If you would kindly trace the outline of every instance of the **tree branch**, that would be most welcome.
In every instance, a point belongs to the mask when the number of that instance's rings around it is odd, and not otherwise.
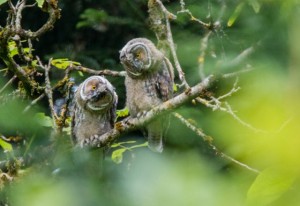
[[[89,74],[98,75],[105,75],[119,77],[125,77],[126,73],[126,71],[117,72],[117,71],[110,70],[106,69],[102,70],[95,70],[85,67],[81,66],[77,66],[73,65],[69,68],[72,70],[77,71],[81,71]]]
[[[230,161],[231,162],[232,162],[243,168],[255,173],[260,173],[260,171],[249,166],[227,155],[221,151],[215,146],[212,144],[213,138],[207,135],[202,131],[200,129],[193,125],[188,121],[181,115],[178,113],[173,113],[174,116],[178,119],[186,126],[193,131],[200,137],[201,137],[204,142],[209,146],[209,148],[213,150],[217,156],[221,156],[220,157]]]
[[[188,101],[198,96],[206,89],[211,85],[214,79],[214,75],[210,75],[204,80],[200,83],[188,89],[184,92],[173,98],[155,107],[149,111],[143,116],[139,118],[128,118],[122,121],[117,122],[112,130],[100,136],[94,136],[89,139],[85,139],[84,141],[80,143],[80,146],[103,147],[115,140],[123,134],[133,130],[135,130],[143,126],[152,120],[157,117],[173,110],[179,107]]]

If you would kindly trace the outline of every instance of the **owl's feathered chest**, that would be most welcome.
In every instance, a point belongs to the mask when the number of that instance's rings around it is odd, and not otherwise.
[[[135,79],[129,78],[131,77],[126,76],[125,80],[127,95],[127,106],[129,109],[132,116],[136,116],[136,114],[140,112],[145,110],[149,110],[153,107],[161,103],[162,101],[163,100],[159,98],[157,91],[157,82],[156,75],[150,75],[146,77],[148,78]]]
[[[74,127],[74,131],[76,135],[76,136],[79,141],[86,138],[89,138],[94,135],[101,135],[113,128],[113,125],[111,125],[111,121],[108,121],[111,119],[109,111],[99,114],[93,114],[86,110],[80,107],[77,107],[75,113],[75,119],[76,119]]]

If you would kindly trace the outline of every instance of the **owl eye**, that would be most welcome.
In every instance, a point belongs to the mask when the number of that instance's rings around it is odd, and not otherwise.
[[[96,89],[96,85],[92,85],[91,88],[91,90],[95,90]]]
[[[141,59],[142,57],[142,52],[137,52],[136,57],[136,58]]]

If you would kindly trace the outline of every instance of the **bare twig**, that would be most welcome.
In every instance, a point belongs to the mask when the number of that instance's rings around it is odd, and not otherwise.
[[[53,101],[53,97],[50,79],[49,76],[49,71],[51,67],[51,61],[52,59],[49,60],[48,65],[43,65],[39,58],[40,57],[36,57],[38,61],[40,67],[44,69],[45,71],[45,85],[46,83],[45,89],[45,93],[48,99],[48,101],[51,113],[53,123],[54,131],[57,135],[58,131],[58,126],[56,121],[58,120],[58,117],[55,111]]]
[[[214,98],[213,102],[214,101],[218,101],[219,102],[221,100],[231,96],[233,94],[240,90],[241,88],[237,86],[239,78],[238,80],[238,77],[237,77],[235,82],[234,83],[234,84],[231,90],[227,93],[223,95],[218,97],[219,98]]]
[[[198,96],[202,93],[204,89],[210,86],[214,79],[212,75],[210,75],[204,80],[200,83],[188,89],[184,92],[173,98],[155,107],[146,113],[143,117],[139,118],[129,118],[125,120],[116,123],[114,129],[101,136],[94,136],[89,139],[85,139],[84,142],[80,142],[81,146],[85,145],[93,147],[102,147],[117,139],[120,135],[125,133],[136,129],[141,127],[150,121],[158,116],[175,109],[182,105],[186,102]]]
[[[249,57],[255,50],[255,46],[252,46],[244,50],[236,57],[228,63],[224,65],[222,65],[222,68],[230,68],[240,65],[243,61],[244,63],[245,59]]]
[[[45,93],[42,94],[32,101],[31,102],[31,103],[27,106],[26,107],[23,111],[23,113],[27,113],[25,112],[29,111],[29,109],[42,99],[45,97]]]
[[[202,131],[200,129],[193,125],[181,115],[178,113],[173,113],[173,115],[177,118],[186,126],[193,131],[199,136],[203,139],[203,140],[209,147],[211,149],[219,156],[232,162],[240,166],[245,169],[249,170],[255,173],[260,173],[259,171],[237,160],[231,157],[220,151],[217,147],[212,144],[213,138],[207,135]]]
[[[243,69],[235,72],[224,74],[222,76],[223,78],[227,78],[236,77],[240,75],[241,74],[247,73],[251,71],[253,71],[253,69],[250,65],[246,65],[246,68]]]
[[[2,88],[0,91],[0,95],[11,83],[12,85],[12,83],[17,77],[15,74]]]
[[[181,10],[177,12],[177,14],[184,13],[188,14],[190,17],[191,21],[194,21],[198,23],[202,26],[206,28],[210,28],[212,26],[208,23],[206,23],[196,18],[195,18],[190,10],[185,8],[185,2],[182,0],[180,0],[180,2]]]
[[[91,74],[96,75],[105,75],[119,77],[125,77],[126,73],[127,72],[123,71],[120,72],[106,69],[102,70],[95,70],[85,67],[81,66],[77,66],[73,65],[69,68],[72,70],[78,71],[82,71],[82,72]]]
[[[156,2],[159,6],[161,10],[164,14],[165,18],[166,29],[168,46],[169,46],[174,63],[179,75],[179,78],[184,86],[186,87],[184,88],[189,88],[189,86],[185,78],[185,75],[182,69],[178,59],[176,51],[175,46],[173,39],[171,28],[169,19],[175,19],[176,17],[177,16],[173,14],[167,10],[160,0],[155,0]],[[149,9],[149,13],[151,10],[152,9]],[[155,15],[154,13],[153,15]]]
[[[224,103],[226,107],[225,109],[221,109],[221,111],[224,111],[231,115],[234,119],[244,126],[250,129],[255,132],[262,133],[268,133],[267,131],[260,129],[256,128],[250,124],[240,119],[234,112],[228,102],[226,102]]]
[[[212,32],[210,31],[208,31],[204,37],[202,39],[200,46],[200,55],[198,59],[199,74],[202,81],[205,78],[204,65],[206,52],[208,44],[208,41],[210,36]]]

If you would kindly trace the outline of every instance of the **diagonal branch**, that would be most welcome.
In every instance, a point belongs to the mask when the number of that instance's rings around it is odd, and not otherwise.
[[[98,75],[105,75],[119,77],[125,77],[126,73],[127,72],[123,71],[120,72],[107,69],[100,70],[96,70],[81,66],[75,66],[73,65],[69,68],[72,70],[84,72],[89,74]]]
[[[153,119],[157,117],[173,110],[179,107],[188,101],[198,96],[206,89],[211,85],[214,80],[214,76],[210,75],[200,83],[188,89],[184,92],[173,98],[155,107],[149,111],[143,116],[139,118],[129,118],[122,121],[116,123],[114,129],[100,136],[95,136],[89,139],[85,139],[81,144],[80,146],[103,147],[115,140],[123,134],[133,130],[135,130],[143,126]]]
[[[177,118],[185,125],[190,129],[196,133],[200,138],[201,136],[203,140],[209,147],[211,149],[215,152],[215,154],[229,161],[234,163],[243,168],[255,173],[260,173],[260,171],[249,166],[227,155],[221,151],[215,146],[212,143],[213,139],[198,128],[187,121],[184,117],[177,113],[172,114]]]

